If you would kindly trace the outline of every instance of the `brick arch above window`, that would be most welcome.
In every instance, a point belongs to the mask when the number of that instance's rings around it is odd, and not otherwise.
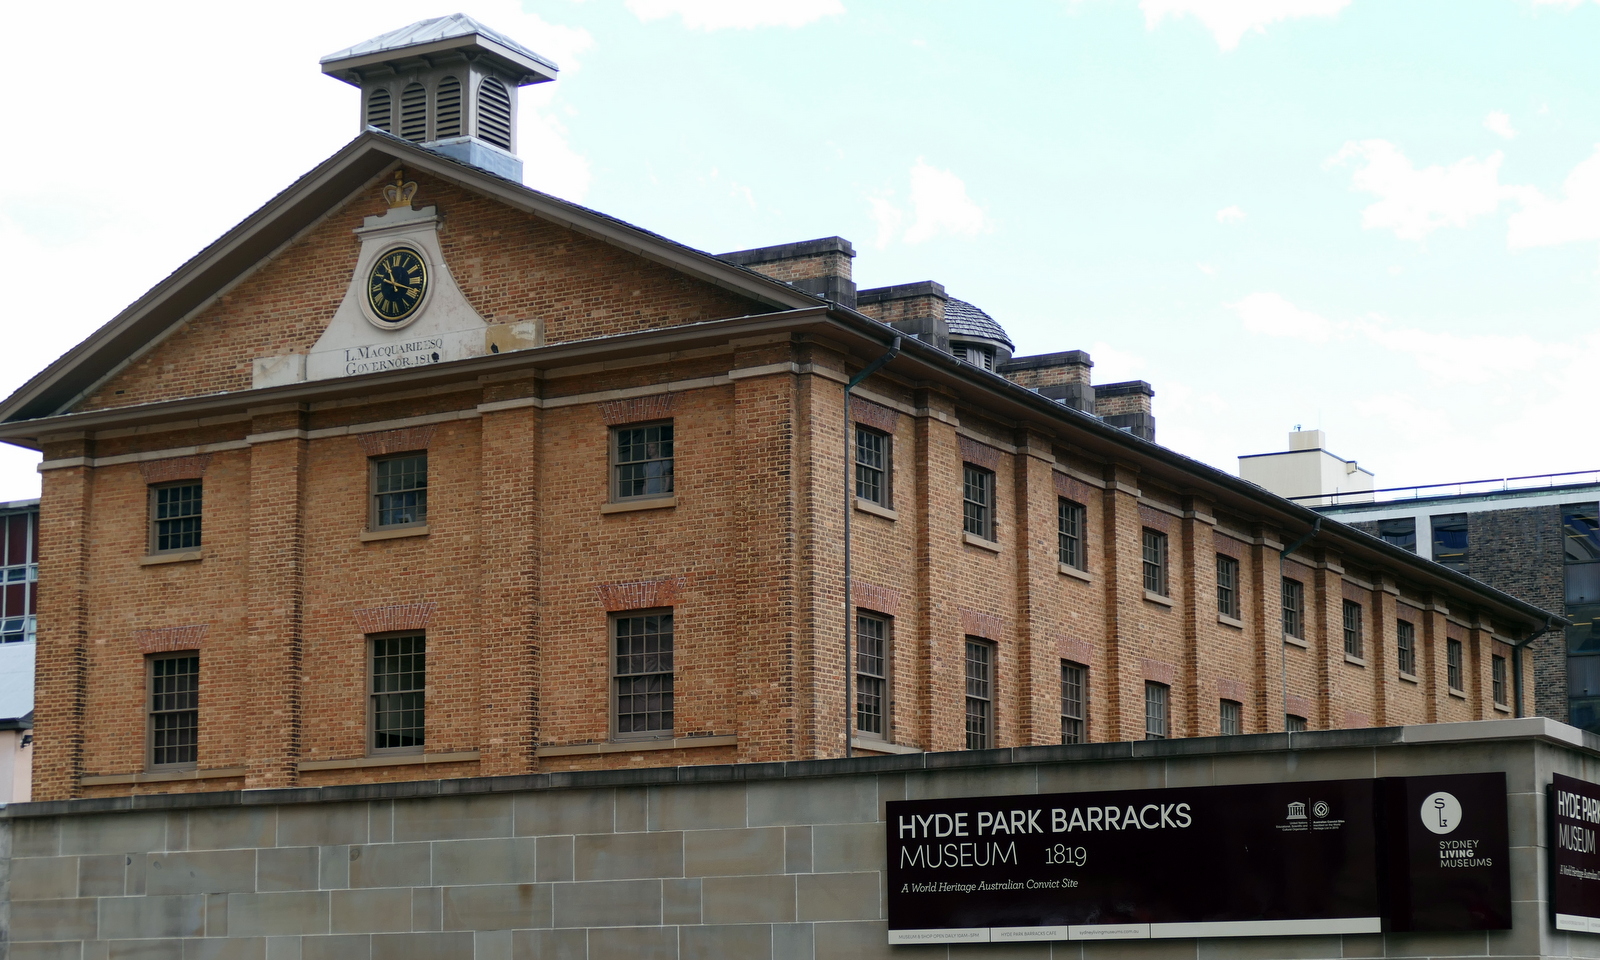
[[[597,585],[595,590],[606,612],[648,609],[658,607],[669,607],[677,605],[684,579],[678,577],[651,580]]]
[[[892,434],[898,425],[899,413],[893,409],[856,397],[852,397],[851,406],[851,417],[854,422]]]
[[[436,431],[436,426],[432,425],[358,434],[356,440],[366,455],[372,457],[427,449]]]
[[[648,396],[600,403],[597,408],[603,421],[609,426],[653,420],[669,419],[672,415],[676,396],[673,392]]]
[[[853,580],[851,584],[852,600],[856,606],[894,617],[898,615],[902,595],[901,591]]]
[[[1006,639],[1008,632],[1006,621],[1001,617],[991,614],[958,607],[963,633],[991,640]]]
[[[183,625],[136,630],[133,634],[134,644],[141,653],[148,654],[184,650],[199,650],[208,632],[208,624]]]
[[[210,453],[140,462],[139,467],[146,484],[159,484],[183,480],[202,478],[212,459]]]
[[[997,470],[1003,455],[999,449],[963,436],[958,436],[958,444],[962,461],[976,464],[991,470]]]
[[[355,609],[353,614],[358,630],[363,634],[373,634],[409,630],[425,630],[438,607],[433,601],[409,604],[397,604]]]

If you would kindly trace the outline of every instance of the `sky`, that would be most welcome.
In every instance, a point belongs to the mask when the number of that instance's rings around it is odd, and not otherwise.
[[[861,288],[932,279],[996,317],[1023,354],[1087,349],[1098,383],[1142,378],[1153,385],[1158,442],[1232,473],[1238,455],[1282,450],[1295,426],[1327,430],[1329,449],[1375,472],[1379,487],[1600,469],[1591,430],[1600,348],[1600,0],[804,0],[475,0],[461,9],[558,63],[558,81],[523,89],[519,136],[526,183],[713,253],[839,234],[856,245],[855,278]],[[8,14],[14,77],[0,177],[0,254],[8,265],[0,393],[16,388],[359,132],[358,91],[319,73],[319,57],[416,20],[456,12],[433,3],[276,0],[269,8],[193,2],[28,4]],[[37,453],[0,446],[0,501],[38,496]]]

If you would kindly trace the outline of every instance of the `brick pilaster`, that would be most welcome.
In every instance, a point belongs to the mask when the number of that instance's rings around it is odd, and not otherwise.
[[[252,687],[261,694],[255,701],[255,731],[249,741],[246,784],[249,789],[291,786],[298,781],[297,765],[302,749],[302,677],[305,532],[303,514],[308,446],[304,436],[305,411],[296,407],[253,411],[250,463],[247,615]]]
[[[1057,535],[1057,498],[1051,449],[1048,437],[1023,432],[1018,434],[1019,455],[1015,458],[1015,544],[1017,595],[1014,636],[1019,685],[1017,722],[1009,745],[1034,745],[1060,742],[1060,669],[1055,638],[1061,634]]]
[[[52,469],[43,474],[39,537],[39,601],[36,657],[32,799],[39,801],[80,797],[79,778],[83,774],[87,696],[89,628],[89,591],[88,568],[95,471],[86,465]],[[92,456],[92,441],[80,439],[45,445],[48,461]]]
[[[1142,740],[1144,736],[1144,682],[1139,665],[1136,625],[1144,614],[1142,554],[1137,546],[1142,540],[1136,472],[1130,467],[1116,464],[1106,467],[1102,532],[1099,536],[1100,562],[1105,575],[1106,603],[1105,650],[1106,668],[1095,692],[1102,692],[1106,722],[1100,725],[1096,740]]]

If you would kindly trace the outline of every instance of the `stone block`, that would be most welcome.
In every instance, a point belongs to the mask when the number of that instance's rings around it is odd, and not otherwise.
[[[791,922],[795,920],[795,877],[790,875],[710,878],[702,880],[703,922],[712,924],[773,923]]]
[[[68,941],[26,942],[10,942],[8,960],[80,960],[84,947],[78,940]]]
[[[676,929],[669,927],[643,926],[589,930],[589,960],[675,960],[678,956],[678,938]]]
[[[698,878],[683,878],[662,880],[663,902],[663,923],[669,925],[698,924],[702,922],[702,881]]]
[[[683,847],[683,834],[676,832],[657,833],[605,834],[575,837],[574,847],[574,875],[577,880],[610,880],[682,876],[684,872]]]
[[[236,938],[211,937],[203,939],[190,939],[184,941],[183,960],[265,960],[265,940],[261,938]]]
[[[280,846],[317,846],[367,843],[369,839],[368,804],[359,802],[349,803],[302,804],[286,805],[278,808],[276,844]]]
[[[1052,944],[1048,942],[1033,943],[952,944],[949,949],[952,960],[1033,960],[1053,960],[1053,951]]]
[[[67,855],[88,854],[137,853],[166,850],[166,815],[158,813],[113,813],[66,818],[61,824],[60,852]]]
[[[70,899],[79,896],[79,859],[74,857],[39,858],[15,859],[10,862],[9,894],[13,900]]]
[[[197,895],[106,898],[99,901],[99,933],[103,939],[136,938],[169,938],[200,937],[204,935],[205,907],[204,897]]]
[[[442,891],[439,887],[412,888],[412,930],[417,931],[442,931]]]
[[[1107,761],[1043,765],[1038,768],[1038,793],[1069,793],[1111,790],[1152,789],[1164,787],[1164,772],[1159,764],[1142,761],[1111,760]]]
[[[359,934],[383,932],[404,932],[412,930],[412,901],[411,888],[402,887],[341,890],[329,892],[330,921],[329,932],[336,934]]]
[[[789,923],[772,925],[773,941],[773,960],[814,960],[814,946],[813,925],[808,923]]]
[[[519,836],[606,833],[614,831],[615,815],[615,791],[607,789],[567,790],[520,794],[514,798],[515,835]]]
[[[512,932],[512,960],[587,960],[588,954],[587,931],[580,929],[555,929],[551,930],[521,930]]]
[[[19,818],[11,821],[12,838],[11,855],[18,858],[29,857],[54,857],[60,854],[60,821],[55,818]]]
[[[437,933],[376,934],[371,937],[371,960],[473,960],[474,948],[473,934],[469,932],[441,932]]]
[[[835,873],[884,870],[885,866],[885,824],[880,823],[820,825],[812,829],[813,871],[821,873]]]
[[[873,872],[860,873],[806,874],[796,876],[796,897],[797,919],[804,921],[847,920],[875,920],[882,916],[880,901],[880,874]]]
[[[254,892],[256,888],[256,850],[250,849],[153,854],[149,857],[146,875],[146,894],[151,895],[210,893]]]
[[[371,960],[371,937],[364,935],[333,935],[331,936],[308,936],[301,939],[301,960]]]
[[[839,777],[796,782],[772,781],[747,783],[747,825],[754,826],[871,822],[878,819],[875,781],[869,777],[852,778]]]
[[[474,960],[512,960],[512,931],[508,930],[474,931]]]
[[[277,892],[229,895],[229,926],[231,935],[275,937],[328,933],[329,929],[329,893],[317,891]]]
[[[746,826],[746,792],[744,783],[683,786],[657,787],[648,790],[648,829],[653,831],[668,830],[693,830]]]
[[[532,883],[536,878],[535,860],[537,843],[531,838],[513,839],[439,841],[432,844],[432,883],[436,885],[508,883]]]
[[[810,873],[813,868],[813,835],[811,826],[785,826],[785,873]]]
[[[683,835],[683,872],[689,876],[716,876],[783,873],[785,869],[785,829],[780,827],[686,831]]]
[[[125,891],[125,871],[131,858],[124,854],[78,857],[78,896],[122,896]]]
[[[205,895],[204,904],[204,932],[207,937],[227,937],[227,906],[228,894],[215,893]]]
[[[171,852],[188,850],[188,822],[186,814],[182,812],[173,812],[166,815],[167,822],[166,833],[166,851]]]
[[[193,810],[188,813],[188,849],[195,850],[262,847],[272,846],[277,840],[277,807],[217,807]]]
[[[644,787],[618,789],[616,793],[616,814],[615,829],[619,832],[637,832],[646,830],[648,825],[648,794]]]
[[[431,884],[431,844],[424,842],[402,844],[383,844],[353,845],[349,847],[349,882],[351,887],[410,886],[425,886]]]
[[[172,960],[183,956],[185,945],[183,940],[175,939],[145,939],[143,940],[115,940],[108,944],[107,960]]]
[[[278,936],[266,938],[266,960],[302,960],[302,938],[297,936]]]
[[[495,837],[510,837],[513,832],[512,796],[489,794],[438,797],[396,800],[393,804],[393,841],[398,842],[418,840],[453,840]]]
[[[1198,960],[1326,960],[1335,960],[1344,956],[1342,937],[1307,936],[1303,937],[1268,937],[1221,939],[1200,939],[1196,945]]]
[[[350,859],[348,846],[338,845],[317,848],[318,872],[318,885],[322,889],[343,889],[349,887]]]
[[[906,799],[916,800],[958,797],[1037,794],[1039,790],[1039,768],[1030,765],[993,768],[965,768],[933,770],[916,774],[907,774],[905,778]]]
[[[772,927],[764,924],[739,924],[735,925],[706,925],[680,928],[679,960],[722,960],[735,957],[741,960],[772,960]]]
[[[632,881],[604,881],[560,883],[554,885],[554,926],[561,927],[630,926],[659,923],[662,909],[662,890],[660,880],[636,880]]]
[[[1131,940],[1127,941],[1081,942],[1082,960],[1196,960],[1197,954],[1196,941],[1166,940]]]
[[[442,925],[445,930],[505,930],[549,927],[552,919],[552,886],[547,884],[522,883],[518,884],[493,884],[442,888]]]
[[[317,882],[319,851],[314,847],[263,848],[257,852],[257,882],[259,891],[287,891],[315,889],[319,886]]]
[[[125,870],[125,889],[127,895],[144,895],[145,891],[146,867],[148,855],[144,854],[129,854],[124,857],[126,865]]]
[[[574,879],[573,866],[573,836],[558,836],[550,837],[542,836],[537,838],[536,859],[536,879],[541,882],[561,881]]]
[[[393,810],[394,802],[390,800],[370,801],[368,807],[368,843],[394,843],[393,828]]]

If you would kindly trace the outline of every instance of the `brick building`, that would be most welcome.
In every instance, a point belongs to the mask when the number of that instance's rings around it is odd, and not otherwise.
[[[417,25],[326,58],[324,70],[362,88],[362,133],[19,390],[0,407],[0,439],[43,451],[35,798],[50,799],[794,759],[1479,719],[1520,712],[1525,690],[1518,647],[1548,623],[1546,611],[1155,444],[1148,383],[1094,385],[1081,351],[1018,358],[999,323],[932,282],[855,291],[849,244],[837,238],[713,257],[515,182],[515,88],[554,77],[552,64],[459,15]]]

